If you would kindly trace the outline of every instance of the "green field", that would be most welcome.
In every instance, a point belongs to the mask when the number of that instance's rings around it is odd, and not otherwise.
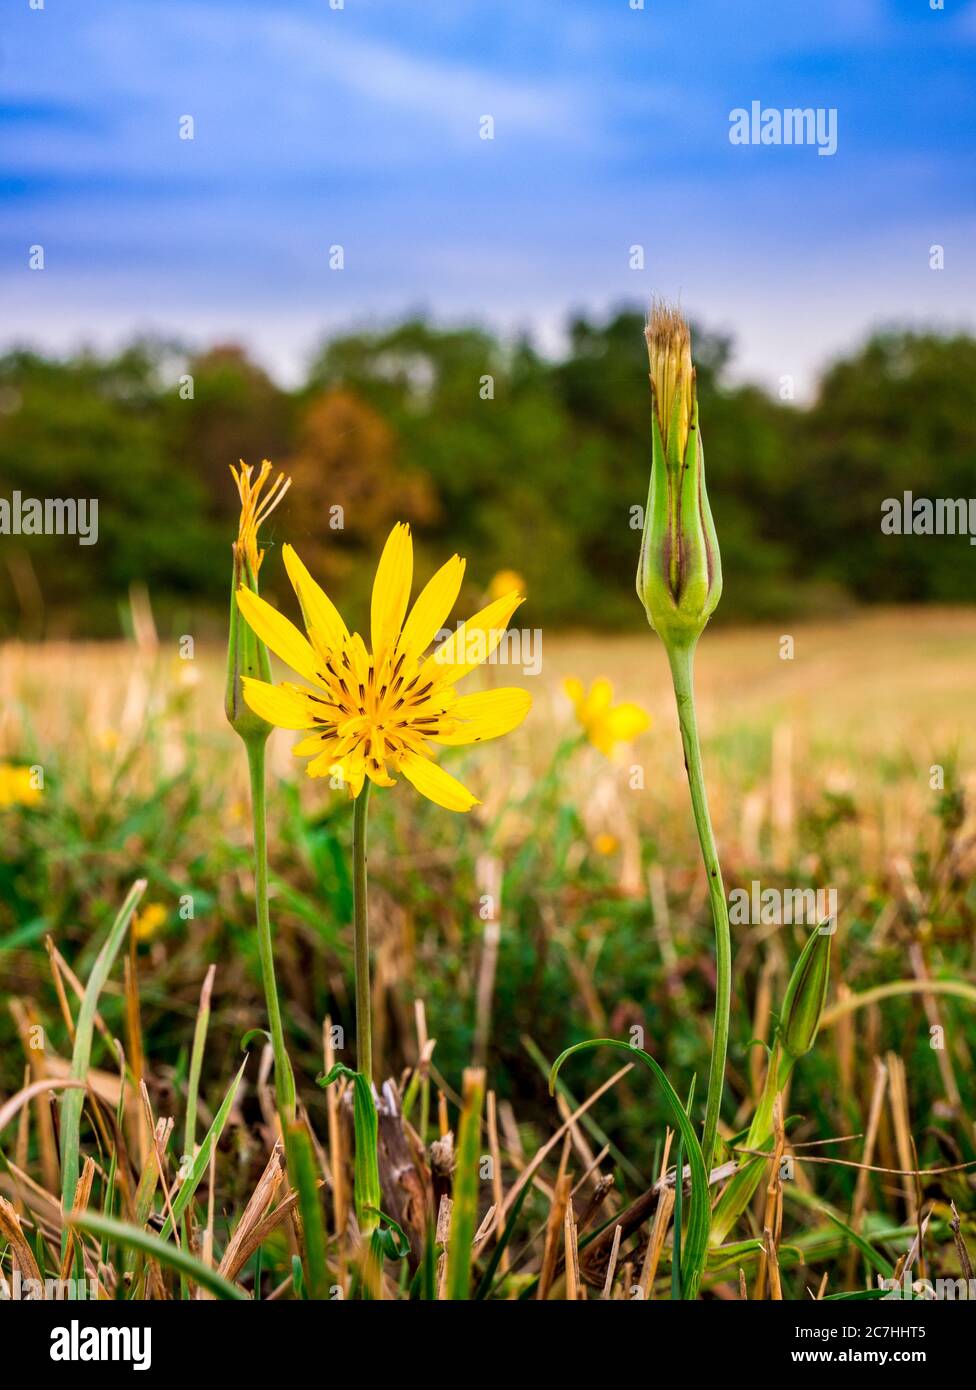
[[[711,925],[663,649],[653,636],[544,635],[539,676],[492,666],[475,680],[530,688],[534,707],[523,727],[497,744],[445,751],[443,760],[482,800],[467,817],[448,814],[403,784],[373,793],[369,853],[375,1076],[390,1077],[408,1115],[380,1115],[383,1206],[413,1240],[409,1257],[385,1263],[383,1296],[402,1296],[424,1272],[418,1242],[446,1184],[430,1144],[457,1128],[463,1069],[484,1065],[491,1098],[471,1151],[494,1159],[476,1190],[477,1221],[523,1183],[527,1195],[489,1283],[494,1297],[602,1297],[614,1226],[623,1227],[610,1296],[671,1297],[672,1232],[651,1188],[668,1165],[668,1113],[646,1070],[627,1071],[532,1165],[573,1109],[624,1065],[616,1054],[588,1051],[565,1064],[566,1096],[549,1098],[544,1070],[565,1047],[593,1036],[642,1041],[684,1100],[696,1076],[695,1123],[705,1094],[714,982]],[[974,1015],[976,609],[883,610],[827,624],[707,631],[699,650],[698,683],[705,766],[727,888],[836,889],[839,906],[827,1014],[813,1051],[797,1064],[784,1112],[793,1176],[765,1182],[705,1271],[705,1297],[862,1290],[898,1268],[925,1216],[918,1277],[961,1277],[963,1255],[950,1227],[954,1202],[971,1249],[976,1219],[973,1071]],[[157,1233],[179,1182],[192,1042],[205,973],[216,965],[195,1139],[202,1140],[241,1062],[244,1035],[266,1024],[255,940],[249,799],[245,757],[223,717],[224,652],[198,649],[191,661],[157,639],[144,612],[129,645],[12,645],[0,649],[0,759],[44,770],[37,804],[1,807],[0,978],[0,1106],[32,1078],[66,1076],[79,1012],[72,978],[82,983],[133,880],[148,880],[138,919],[99,999],[89,1082],[106,1103],[82,1124],[82,1155],[93,1158],[90,1210],[131,1218],[139,1177],[154,1165],[147,1116],[174,1119],[143,1225]],[[281,730],[271,739],[271,916],[289,1051],[314,1138],[329,1282],[349,1290],[357,1239],[350,1204],[352,1130],[346,1101],[320,1087],[325,1019],[344,1028],[334,1058],[353,1066],[350,801],[304,775]],[[276,1121],[262,1039],[256,1041],[209,1167],[183,1213],[188,1245],[205,1264],[220,1266],[234,1235],[283,1202],[280,1173],[245,1211],[267,1164]],[[732,1026],[721,1132],[728,1141],[747,1127],[764,1077],[763,1051],[807,928],[759,921],[735,926]],[[57,1270],[61,1233],[59,1165],[47,1093],[5,1121],[0,1184],[41,1262]],[[609,676],[619,697],[645,706],[653,725],[611,762],[579,739],[563,678]],[[252,1297],[293,1297],[301,1239],[286,1209],[229,1276]],[[179,1278],[156,1253],[117,1259],[99,1274],[107,1293],[179,1291]],[[489,1268],[502,1225],[497,1213],[474,1250],[473,1289]],[[564,1241],[579,1243],[579,1280],[564,1268]],[[0,1268],[11,1273],[17,1248],[0,1230]],[[108,1037],[125,1047],[125,1089]],[[81,1248],[92,1269],[99,1242],[90,1234]],[[571,1223],[560,1216],[572,1187]]]

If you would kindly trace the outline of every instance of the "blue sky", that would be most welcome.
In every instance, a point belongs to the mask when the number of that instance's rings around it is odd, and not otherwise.
[[[882,321],[972,326],[976,292],[976,82],[976,0],[946,0],[943,12],[923,0],[643,0],[504,0],[347,0],[335,11],[328,0],[76,0],[7,0],[0,23],[0,338],[65,350],[84,340],[111,347],[138,330],[171,332],[196,343],[237,338],[283,379],[293,380],[322,333],[426,309],[445,323],[474,319],[508,331],[526,327],[555,349],[568,313],[676,294],[693,317],[736,335],[738,373],[771,383],[790,373],[803,393],[823,363]],[[837,108],[838,153],[823,158],[810,146],[732,146],[728,113],[755,100],[767,107]],[[44,246],[45,271],[28,270],[28,247]],[[932,243],[945,245],[945,270],[928,268]],[[329,270],[329,246],[344,246],[345,269]],[[643,272],[628,268],[632,244],[646,248]],[[193,115],[195,139],[179,140],[179,118]],[[494,117],[495,139],[478,138],[481,116]]]

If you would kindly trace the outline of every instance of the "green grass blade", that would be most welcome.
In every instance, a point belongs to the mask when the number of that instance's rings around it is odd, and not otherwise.
[[[484,1300],[491,1290],[494,1278],[503,1253],[512,1238],[523,1204],[531,1188],[530,1184],[526,1183],[517,1194],[502,1234],[495,1246],[489,1263],[474,1295],[475,1300]]]
[[[165,1241],[172,1234],[174,1221],[178,1222],[197,1187],[205,1174],[213,1153],[223,1131],[247,1063],[245,1059],[229,1088],[208,1132],[192,1162],[189,1173],[182,1183],[172,1204],[172,1211],[168,1213],[161,1232],[161,1239]]]
[[[194,1032],[188,1081],[183,1154],[187,1157],[192,1157],[195,1144],[199,1085],[210,1015],[211,995],[216,966],[211,964],[207,972],[201,992],[199,1008]]]
[[[309,1299],[319,1301],[327,1298],[328,1278],[326,1255],[326,1237],[311,1141],[304,1125],[297,1123],[289,1126],[286,1136],[286,1146],[288,1173],[298,1192],[304,1235],[306,1270],[305,1288]]]
[[[683,1208],[683,1183],[684,1151],[683,1140],[679,1134],[675,1164],[675,1199],[673,1213],[673,1236],[671,1281],[672,1299],[676,1300],[680,1298],[681,1284],[681,1251]],[[693,1105],[696,1078],[693,1077],[685,1110],[689,1116]]]
[[[851,1241],[861,1252],[871,1267],[884,1277],[890,1279],[894,1277],[894,1266],[862,1236],[840,1218],[825,1207],[820,1207],[821,1212],[835,1225],[846,1234]]]
[[[242,1301],[250,1301],[247,1294],[213,1269],[205,1265],[180,1247],[128,1223],[89,1212],[79,1213],[71,1219],[70,1225],[83,1232],[138,1252],[171,1268],[222,1299]]]
[[[121,946],[132,915],[146,887],[146,880],[140,879],[134,883],[116,917],[92,967],[78,1014],[70,1074],[72,1079],[83,1082],[87,1080],[98,1000]],[[80,1172],[80,1130],[85,1091],[74,1087],[67,1092],[61,1104],[60,1125],[60,1138],[62,1173],[62,1209],[66,1216],[72,1210]],[[68,1233],[66,1228],[62,1235],[62,1255],[67,1247]]]
[[[572,1055],[598,1046],[608,1046],[642,1061],[656,1079],[665,1099],[673,1121],[680,1132],[691,1172],[691,1196],[682,1275],[682,1291],[684,1299],[693,1299],[697,1296],[707,1252],[710,1211],[708,1179],[700,1143],[679,1097],[659,1064],[647,1052],[615,1039],[597,1039],[583,1042],[566,1049],[554,1062],[550,1075],[550,1092],[554,1089],[556,1077],[564,1062]]]
[[[479,1068],[469,1068],[464,1071],[462,1112],[460,1117],[457,1162],[454,1179],[451,1225],[448,1249],[447,1284],[447,1299],[466,1300],[470,1297],[471,1268],[473,1256],[472,1244],[477,1229],[481,1120],[485,1086],[485,1072]]]

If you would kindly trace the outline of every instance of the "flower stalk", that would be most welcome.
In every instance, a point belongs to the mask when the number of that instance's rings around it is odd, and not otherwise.
[[[250,778],[255,858],[255,896],[258,948],[275,1068],[275,1080],[279,1111],[283,1121],[292,1122],[295,1116],[296,1092],[294,1077],[286,1049],[275,971],[268,897],[268,865],[266,807],[266,735],[245,740]]]
[[[646,330],[652,393],[652,466],[636,586],[650,624],[664,642],[669,659],[695,822],[707,877],[715,937],[716,998],[702,1146],[706,1170],[712,1166],[724,1082],[731,994],[731,942],[727,903],[708,806],[695,707],[693,661],[698,640],[722,594],[722,574],[717,539],[706,492],[695,378],[688,325],[677,310],[656,304]]]
[[[357,1067],[369,1087],[373,1085],[370,969],[369,954],[367,890],[367,824],[370,783],[367,779],[353,805],[353,870],[355,990]]]
[[[714,932],[716,981],[714,1018],[702,1146],[706,1170],[710,1170],[714,1153],[724,1080],[730,1020],[732,952],[727,900],[708,805],[695,707],[693,668],[694,646],[669,648],[669,657],[694,818],[707,878]]]
[[[231,468],[242,501],[238,537],[232,547],[233,559],[225,711],[231,725],[245,744],[249,770],[255,859],[255,902],[258,950],[275,1065],[276,1094],[283,1132],[295,1118],[296,1096],[294,1077],[286,1050],[275,972],[269,908],[266,802],[266,744],[272,725],[248,706],[243,697],[243,680],[249,678],[270,679],[270,660],[266,646],[241,616],[237,596],[241,589],[258,594],[258,576],[263,556],[257,545],[258,529],[289,488],[289,480],[279,475],[265,493],[263,488],[273,468],[266,459],[252,482],[253,467],[241,463],[240,473]]]

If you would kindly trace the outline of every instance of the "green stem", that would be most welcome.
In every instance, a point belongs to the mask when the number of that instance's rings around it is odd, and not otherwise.
[[[367,893],[367,822],[370,783],[367,779],[354,802],[353,833],[354,952],[355,974],[357,1068],[368,1084],[372,1086],[372,1035]]]
[[[693,669],[694,649],[693,645],[680,647],[668,646],[668,651],[695,822],[707,876],[715,936],[716,999],[702,1147],[706,1171],[711,1171],[723,1089],[729,1028],[731,989],[731,941],[726,897],[707,801],[695,707]]]
[[[255,887],[258,947],[275,1064],[275,1080],[279,1111],[284,1126],[294,1120],[296,1104],[295,1081],[286,1050],[276,983],[268,902],[268,869],[265,776],[265,737],[245,739],[251,786],[255,863]]]

